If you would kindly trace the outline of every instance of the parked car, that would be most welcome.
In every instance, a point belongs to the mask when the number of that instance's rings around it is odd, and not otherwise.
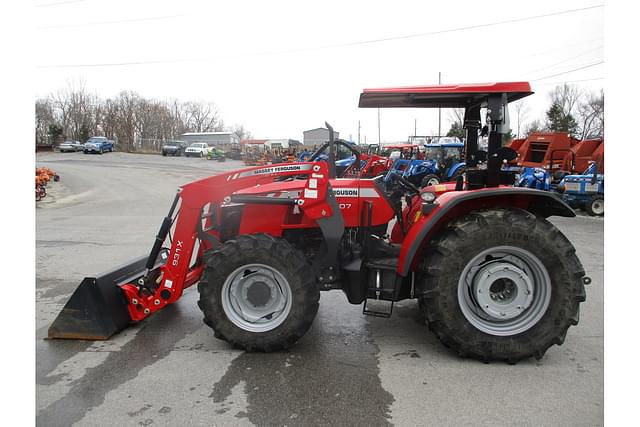
[[[170,155],[175,156],[179,156],[183,155],[187,146],[186,142],[180,141],[170,141],[162,146],[162,155],[165,156]]]
[[[102,154],[105,152],[112,152],[114,149],[114,141],[109,140],[105,137],[90,137],[84,145],[83,151],[85,154],[90,153],[97,153]]]
[[[185,152],[185,156],[188,157],[205,157],[208,153],[208,145],[205,143],[193,143],[188,147],[186,148]]]
[[[72,152],[83,151],[84,147],[84,145],[78,141],[66,141],[62,143],[61,143],[59,147],[60,152]]]

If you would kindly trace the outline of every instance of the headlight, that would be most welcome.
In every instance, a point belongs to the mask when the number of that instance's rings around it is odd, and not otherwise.
[[[427,203],[432,203],[436,198],[436,194],[431,192],[423,192],[420,194],[421,200]]]

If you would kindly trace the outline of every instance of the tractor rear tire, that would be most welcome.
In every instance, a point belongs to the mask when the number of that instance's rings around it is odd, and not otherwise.
[[[437,175],[432,174],[428,174],[421,180],[421,184],[420,187],[423,188],[430,185],[436,185],[440,184],[440,180]]]
[[[604,196],[598,194],[593,196],[590,201],[585,204],[585,209],[589,215],[594,216],[604,216]]]
[[[215,336],[247,351],[271,352],[288,348],[301,338],[311,326],[318,309],[319,289],[314,272],[302,253],[285,240],[263,234],[241,235],[237,239],[227,241],[217,249],[205,253],[206,268],[198,286],[200,297],[198,304],[204,315],[204,322],[214,330]]]
[[[422,290],[421,303],[430,330],[435,333],[444,345],[453,349],[461,356],[475,358],[486,362],[497,360],[513,363],[532,356],[540,359],[551,345],[563,343],[569,326],[579,324],[579,304],[585,300],[584,284],[589,283],[573,246],[561,232],[546,220],[524,210],[512,208],[495,208],[472,212],[452,222],[429,247],[424,259],[421,281]]]

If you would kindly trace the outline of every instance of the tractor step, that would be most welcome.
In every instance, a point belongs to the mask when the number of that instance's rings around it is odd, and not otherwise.
[[[389,301],[367,298],[369,299],[365,299],[363,307],[363,314],[372,316],[377,317],[389,318],[392,314],[394,302],[393,301]],[[372,308],[369,307],[370,302],[374,302],[374,307]],[[385,310],[383,309],[388,308]]]
[[[366,261],[365,265],[367,272],[367,281],[368,285],[366,291],[366,298],[376,300],[392,301],[397,299],[397,293],[396,270],[398,258],[372,258]]]

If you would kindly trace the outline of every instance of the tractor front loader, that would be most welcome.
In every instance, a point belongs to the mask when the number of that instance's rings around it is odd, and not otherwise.
[[[359,151],[351,144],[334,140],[330,125],[330,141],[304,162],[256,166],[206,178],[181,186],[162,225],[149,255],[111,272],[94,278],[85,278],[49,330],[49,338],[106,339],[130,323],[141,321],[181,297],[184,289],[197,283],[204,320],[214,331],[216,337],[249,351],[274,351],[292,346],[310,328],[318,309],[319,291],[341,289],[351,304],[363,304],[363,314],[389,317],[395,301],[417,299],[430,329],[461,356],[513,362],[532,356],[540,358],[552,344],[562,344],[569,327],[578,323],[579,304],[585,299],[584,285],[589,282],[569,240],[545,218],[553,215],[575,216],[573,210],[552,193],[513,187],[514,175],[500,169],[514,152],[501,147],[501,136],[508,131],[507,104],[532,93],[528,82],[477,85],[435,86],[365,90],[360,99],[360,107],[386,107],[465,108],[466,172],[454,182],[420,189],[396,173],[390,186],[383,177],[363,178]],[[351,151],[356,161],[338,177],[335,162],[338,144]],[[478,133],[484,127],[489,136],[488,154],[478,152]]]

